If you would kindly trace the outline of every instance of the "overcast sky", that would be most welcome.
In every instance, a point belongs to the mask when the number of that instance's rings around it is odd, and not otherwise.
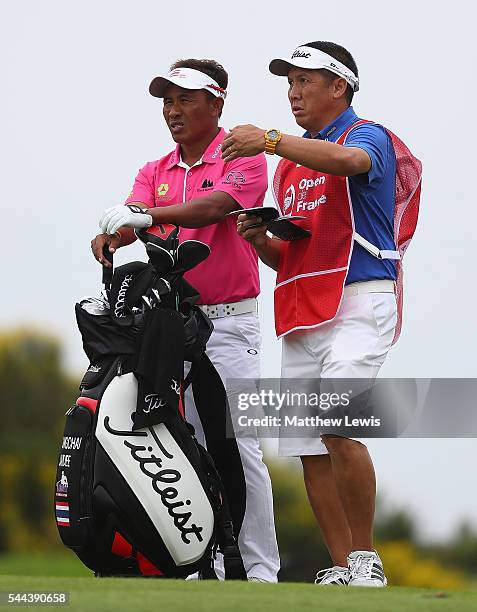
[[[397,133],[423,162],[424,172],[419,228],[405,259],[405,305],[403,333],[381,372],[383,376],[438,377],[474,377],[476,373],[476,293],[474,277],[476,206],[470,184],[474,169],[475,129],[472,122],[475,99],[475,8],[472,2],[427,0],[380,3],[375,0],[333,3],[319,1],[218,3],[105,0],[74,2],[51,0],[18,0],[0,3],[0,56],[3,60],[2,75],[0,160],[2,173],[2,291],[0,326],[30,323],[49,329],[65,342],[65,366],[79,372],[85,365],[72,308],[79,296],[97,294],[101,271],[90,255],[90,239],[98,232],[97,221],[102,210],[125,200],[138,168],[172,149],[170,137],[162,119],[161,103],[146,92],[150,79],[181,57],[207,57],[219,60],[229,72],[230,86],[222,122],[225,128],[249,122],[265,128],[273,126],[300,135],[286,101],[286,80],[268,74],[269,59],[288,54],[299,44],[314,40],[333,40],[350,49],[359,66],[361,87],[353,105],[359,116],[379,121]],[[381,487],[389,498],[417,510],[423,521],[423,534],[444,537],[461,516],[475,517],[476,494],[467,477],[477,469],[475,440],[379,440],[370,443]],[[263,375],[279,376],[279,347],[273,332],[272,294],[275,276],[262,269]],[[143,256],[137,244],[117,258],[123,262]],[[272,177],[276,160],[268,166]]]

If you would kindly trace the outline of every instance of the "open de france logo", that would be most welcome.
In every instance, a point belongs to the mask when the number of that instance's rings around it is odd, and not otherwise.
[[[295,189],[293,184],[291,184],[285,193],[283,207],[283,214],[288,214],[286,213],[291,212],[293,205],[295,201]]]

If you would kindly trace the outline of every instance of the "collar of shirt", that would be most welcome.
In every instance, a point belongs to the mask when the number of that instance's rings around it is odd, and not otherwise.
[[[225,135],[225,131],[224,128],[220,128],[218,134],[208,146],[204,152],[200,160],[199,160],[193,165],[196,166],[204,162],[214,164],[221,159],[221,145]],[[169,163],[167,167],[169,169],[177,165],[178,167],[190,168],[185,164],[183,162],[181,156],[181,151],[180,144],[177,144],[175,150],[172,152]]]
[[[352,107],[350,106],[317,134],[314,138],[316,139],[335,142],[345,130],[358,120],[358,118]],[[302,137],[306,138],[312,138],[311,133],[307,130]]]

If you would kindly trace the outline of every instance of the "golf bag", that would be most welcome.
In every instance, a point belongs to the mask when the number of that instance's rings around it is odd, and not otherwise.
[[[183,273],[205,259],[209,253],[208,246],[195,240],[178,244],[178,227],[159,226],[136,232],[146,246],[149,263],[133,262],[120,267],[103,269],[104,289],[101,298],[87,298],[76,304],[76,317],[90,365],[80,384],[80,397],[66,413],[66,423],[58,464],[55,492],[56,521],[61,539],[98,576],[147,576],[184,577],[197,571],[205,578],[214,578],[213,562],[217,549],[224,554],[225,578],[245,579],[246,575],[234,533],[239,531],[245,510],[245,480],[236,441],[225,436],[229,415],[225,391],[221,379],[205,353],[205,346],[214,326],[196,304],[199,295],[183,278]],[[184,391],[191,382],[198,412],[203,424],[208,451],[195,440],[193,427],[184,418]],[[184,361],[192,363],[188,375],[184,378]]]

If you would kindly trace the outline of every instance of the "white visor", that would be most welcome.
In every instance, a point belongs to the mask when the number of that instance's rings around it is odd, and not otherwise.
[[[270,73],[280,76],[287,76],[289,71],[293,67],[297,67],[307,69],[326,69],[345,79],[356,93],[359,89],[359,79],[352,71],[343,64],[331,56],[315,48],[306,46],[301,46],[294,51],[290,59],[282,58],[273,59],[270,63],[269,67]]]
[[[204,89],[215,96],[225,99],[227,94],[225,89],[221,88],[216,81],[206,74],[197,70],[189,68],[177,68],[169,72],[168,76],[159,76],[154,78],[150,84],[149,89],[150,94],[156,97],[162,98],[166,89],[171,83],[186,89],[195,90]]]

